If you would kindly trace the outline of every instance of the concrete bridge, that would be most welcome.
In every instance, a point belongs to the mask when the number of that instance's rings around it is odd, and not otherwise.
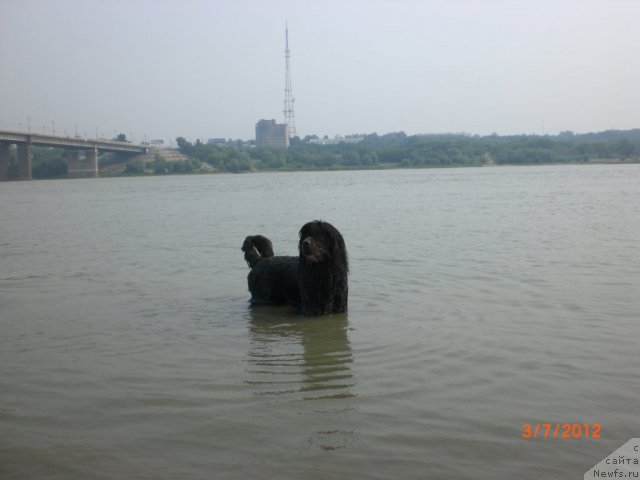
[[[98,177],[98,152],[121,152],[134,154],[147,153],[147,147],[124,142],[105,140],[97,140],[20,132],[4,131],[0,130],[0,181],[7,181],[9,176],[10,145],[15,144],[17,148],[17,180],[32,180],[32,155],[31,150],[32,146],[55,147],[66,149],[68,173],[69,177]],[[88,167],[81,168],[80,152],[84,152],[84,162]]]

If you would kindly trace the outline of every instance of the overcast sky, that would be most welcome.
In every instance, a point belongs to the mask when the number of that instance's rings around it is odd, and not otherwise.
[[[297,133],[302,136],[404,131],[408,134],[452,132],[479,134],[554,134],[564,130],[583,132],[640,127],[640,0],[339,0],[155,0],[0,0],[0,128],[52,132],[74,135],[76,127],[81,136],[111,136],[121,132],[138,140],[184,136],[191,140],[215,137],[253,139],[256,120],[274,118],[282,123],[285,78],[284,31],[288,21]]]

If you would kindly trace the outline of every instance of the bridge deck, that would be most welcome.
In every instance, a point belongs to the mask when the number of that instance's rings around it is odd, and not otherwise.
[[[41,134],[33,134],[21,132],[3,131],[0,130],[0,143],[30,144],[34,146],[40,146],[57,147],[75,149],[87,149],[96,148],[99,150],[107,152],[119,152],[146,153],[148,150],[146,146],[138,145],[125,142],[112,141],[108,140],[76,138]]]

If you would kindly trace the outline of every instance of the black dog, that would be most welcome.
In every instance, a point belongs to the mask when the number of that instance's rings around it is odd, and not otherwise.
[[[247,236],[243,244],[244,256],[251,270],[248,276],[248,286],[252,295],[251,304],[280,304],[287,303],[298,306],[304,315],[319,315],[346,312],[348,300],[348,257],[343,238],[339,231],[329,223],[321,221],[312,221],[302,227],[298,246],[299,256],[274,256],[271,241],[262,235]]]

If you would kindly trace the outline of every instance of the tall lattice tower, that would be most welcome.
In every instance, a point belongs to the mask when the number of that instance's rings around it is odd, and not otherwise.
[[[294,104],[295,100],[292,95],[290,64],[290,54],[288,38],[288,26],[286,23],[285,32],[285,61],[286,65],[285,84],[284,115],[284,123],[288,125],[289,136],[292,137],[296,136],[295,121]]]

